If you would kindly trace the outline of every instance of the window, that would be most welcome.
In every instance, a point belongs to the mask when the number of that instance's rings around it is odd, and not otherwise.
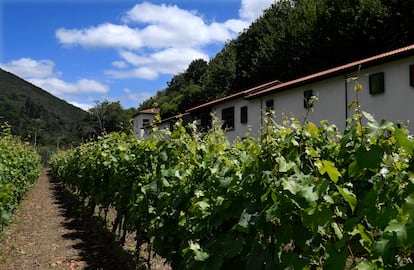
[[[240,121],[242,124],[246,124],[248,121],[248,107],[246,106],[244,106],[240,108]]]
[[[410,64],[409,70],[410,82],[410,86],[414,87],[414,64],[412,64],[411,66]]]
[[[274,111],[274,104],[273,100],[267,100],[265,104],[266,104],[266,112]]]
[[[222,114],[223,128],[226,129],[234,129],[234,107],[230,107],[228,108],[222,109]]]
[[[369,88],[370,94],[374,94],[383,93],[384,91],[384,73],[382,72],[374,74],[373,74],[369,76]]]
[[[309,109],[313,107],[313,102],[311,100],[314,95],[313,94],[313,90],[306,90],[308,91],[304,91],[304,108]]]
[[[150,119],[143,119],[143,122],[142,127],[144,128],[149,125],[150,121]]]

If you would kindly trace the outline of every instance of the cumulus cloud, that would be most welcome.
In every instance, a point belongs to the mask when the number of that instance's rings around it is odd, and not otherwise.
[[[158,78],[158,73],[150,68],[142,67],[141,68],[137,68],[128,70],[109,70],[105,71],[106,74],[112,76],[113,78],[120,79],[133,78],[137,78],[149,80],[154,80]]]
[[[261,1],[255,0],[242,0],[241,3],[241,7],[239,10],[239,15],[241,19],[250,22],[254,21],[256,19],[261,16],[264,10],[268,8],[275,2],[277,2],[277,0],[259,0]]]
[[[182,71],[195,59],[209,59],[204,49],[211,44],[223,43],[237,36],[240,31],[248,27],[251,22],[262,14],[263,10],[271,5],[276,0],[241,0],[241,5],[239,11],[239,18],[234,18],[221,22],[205,20],[203,16],[196,11],[183,9],[176,5],[166,4],[156,4],[145,2],[137,4],[123,14],[120,24],[108,23],[103,23],[99,25],[80,29],[71,29],[61,28],[57,29],[55,35],[59,42],[65,46],[72,46],[77,45],[89,48],[110,48],[117,49],[122,60],[113,60],[112,65],[116,70],[105,70],[106,74],[118,79],[131,78],[138,78],[150,80],[154,80],[161,74],[174,74]],[[132,65],[131,69],[127,70],[127,64]]]
[[[205,23],[201,17],[195,12],[182,9],[175,5],[155,4],[146,2],[135,5],[133,8],[126,12],[122,19],[123,25],[117,25],[109,23],[104,23],[98,26],[80,29],[71,29],[59,28],[55,33],[59,42],[64,45],[80,45],[86,47],[107,47],[131,49],[137,49],[145,47],[150,48],[184,47],[203,46],[216,42],[224,42],[236,36],[236,34],[246,26],[246,23],[233,21],[232,19],[232,23],[221,23],[213,22],[210,24]]]
[[[112,61],[112,66],[119,70],[108,70],[104,72],[114,78],[122,79],[127,78],[138,78],[150,80],[154,80],[161,74],[173,74],[184,70],[192,60],[200,58],[208,60],[208,56],[202,48],[213,43],[222,43],[232,38],[249,25],[251,21],[260,16],[261,12],[271,4],[273,0],[258,1],[254,0],[242,0],[239,12],[240,17],[221,22],[206,22],[201,14],[193,10],[184,10],[176,5],[156,4],[145,2],[137,4],[123,14],[121,24],[105,23],[95,26],[79,29],[71,29],[61,28],[57,29],[55,35],[59,42],[65,46],[78,45],[89,48],[105,47],[118,49],[121,60]],[[130,70],[126,70],[128,63],[134,67]]]
[[[47,78],[43,79],[39,78],[33,78],[29,80],[30,82],[52,93],[52,94],[60,97],[68,95],[77,95],[93,93],[98,93],[103,94],[109,92],[109,87],[98,82],[94,80],[85,79],[81,79],[73,83],[69,83],[62,80],[58,78]]]
[[[20,59],[9,62],[10,63],[1,64],[2,68],[12,73],[24,78],[46,78],[54,75],[53,72],[55,65],[53,61],[49,60],[45,60],[43,59],[38,61],[28,58],[22,58]]]
[[[208,61],[208,55],[195,49],[187,48],[169,48],[144,56],[138,55],[130,51],[121,51],[120,54],[124,61],[136,67],[131,70],[107,70],[106,73],[117,79],[132,78],[138,78],[152,80],[156,79],[161,74],[175,74],[184,71],[192,60],[197,59],[203,59]]]
[[[125,25],[116,25],[107,23],[94,27],[79,29],[69,29],[61,28],[57,29],[55,34],[60,43],[64,45],[79,45],[90,48],[97,47],[122,47],[130,49],[136,49],[142,47],[142,42],[140,32]]]

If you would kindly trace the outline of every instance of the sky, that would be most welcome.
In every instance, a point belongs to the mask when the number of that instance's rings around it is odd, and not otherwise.
[[[165,89],[172,76],[184,71],[193,60],[198,59],[210,60],[222,49],[226,41],[236,38],[241,31],[245,29],[269,7],[276,0],[150,0],[144,1],[116,0],[0,0],[0,67],[22,78],[68,102],[86,110],[103,101],[119,101],[124,108],[136,108],[145,100],[155,95],[157,91]]]

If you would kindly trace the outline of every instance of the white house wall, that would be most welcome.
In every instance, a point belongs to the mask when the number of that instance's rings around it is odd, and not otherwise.
[[[414,104],[414,88],[409,85],[409,65],[414,64],[414,56],[377,66],[361,71],[358,80],[362,85],[363,89],[360,93],[360,99],[361,109],[370,113],[379,121],[385,119],[398,123],[406,123],[408,119],[412,121],[408,128],[412,132],[414,132]],[[373,95],[369,93],[369,75],[374,73],[384,72],[384,93],[381,93]],[[353,84],[350,84],[348,91],[349,101],[355,99],[356,95],[353,88]],[[349,109],[349,116],[354,112]]]
[[[293,116],[298,120],[302,122],[306,113],[304,106],[304,91],[311,90],[318,98],[314,105],[313,110],[309,115],[307,120],[318,124],[323,119],[337,126],[339,130],[344,130],[346,126],[346,119],[354,113],[353,109],[348,109],[348,104],[355,100],[354,81],[347,82],[347,78],[354,76],[358,73],[356,68],[355,72],[341,75],[331,78],[311,83],[298,87],[278,92],[250,100],[240,98],[230,101],[217,104],[213,106],[213,113],[221,120],[222,109],[234,106],[234,129],[226,131],[226,136],[231,140],[245,137],[246,132],[251,132],[253,136],[258,136],[263,126],[263,118],[267,100],[273,99],[276,121],[281,122],[284,116]],[[414,88],[409,85],[409,65],[414,64],[414,56],[404,59],[361,70],[358,81],[363,85],[363,91],[359,93],[362,109],[374,115],[377,120],[386,119],[396,122],[406,122],[410,119],[414,119]],[[384,81],[385,89],[384,93],[373,95],[369,93],[369,75],[384,71]],[[240,124],[240,109],[243,105],[248,107],[248,124]],[[414,133],[414,123],[408,128]]]
[[[307,111],[304,106],[304,91],[312,90],[314,95],[318,97],[318,100],[314,102],[313,109],[308,116],[307,121],[311,121],[317,124],[322,120],[326,120],[330,123],[334,124],[340,129],[345,129],[345,119],[344,117],[346,109],[345,94],[345,79],[342,75],[334,78],[309,84],[299,87],[261,97],[262,107],[265,108],[266,101],[272,99],[274,103],[275,118],[277,122],[281,122],[284,116],[293,117],[303,123]]]
[[[142,113],[140,113],[135,116],[133,120],[133,130],[135,135],[138,135],[139,138],[143,138],[147,136],[148,135],[147,132],[149,132],[145,129],[144,128],[144,119],[146,119],[149,121],[153,121],[154,117],[154,114]]]
[[[226,131],[226,136],[230,139],[228,140],[233,140],[237,138],[237,137],[241,138],[245,136],[245,133],[249,131],[249,126],[250,122],[254,122],[252,117],[254,115],[250,112],[250,108],[248,108],[248,123],[244,124],[240,123],[240,108],[244,106],[249,106],[249,102],[241,98],[235,100],[219,104],[213,107],[212,111],[215,116],[222,122],[221,114],[222,110],[230,107],[234,107],[234,128]]]

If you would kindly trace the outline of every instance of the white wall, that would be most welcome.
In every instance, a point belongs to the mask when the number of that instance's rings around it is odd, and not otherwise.
[[[151,123],[153,120],[155,115],[153,114],[144,113],[140,113],[136,115],[133,120],[133,125],[134,135],[136,135],[141,138],[144,138],[146,134],[145,135],[144,123],[144,119],[148,119]]]
[[[330,123],[336,124],[339,129],[345,129],[345,114],[346,110],[345,93],[345,77],[341,76],[337,77],[291,89],[262,97],[261,100],[262,107],[264,108],[267,100],[273,99],[274,103],[275,116],[276,122],[280,123],[283,119],[283,116],[291,117],[292,116],[301,122],[303,122],[307,111],[304,105],[304,92],[308,90],[313,90],[313,95],[317,96],[318,100],[314,102],[313,109],[308,116],[307,121],[311,121],[317,124],[322,120],[326,120]]]
[[[358,80],[362,85],[364,89],[360,93],[360,97],[361,109],[370,113],[373,114],[377,121],[384,119],[390,120],[394,122],[406,122],[410,119],[412,123],[408,127],[410,131],[414,133],[414,88],[409,85],[409,65],[414,64],[414,56],[404,59],[381,65],[361,71]],[[383,93],[372,95],[369,92],[369,75],[374,74],[380,72],[384,72],[384,81],[385,89]],[[348,92],[349,100],[355,99],[356,95],[353,88],[353,83],[351,83],[348,88]],[[350,110],[348,115],[352,115],[352,110]]]
[[[346,79],[357,75],[357,67],[355,72],[338,76],[265,96],[251,100],[246,100],[242,98],[215,105],[212,112],[221,120],[221,110],[233,106],[235,115],[234,129],[226,131],[227,137],[232,140],[245,137],[246,132],[251,132],[253,136],[258,136],[263,127],[263,118],[267,100],[274,99],[275,120],[280,123],[284,116],[293,116],[302,123],[307,112],[304,106],[304,91],[311,90],[318,98],[313,107],[313,111],[309,115],[307,120],[317,124],[323,119],[337,126],[339,130],[344,130],[346,126],[346,119],[354,114],[354,110],[347,107],[355,99],[354,82]],[[358,80],[364,88],[360,95],[360,102],[363,110],[373,114],[377,120],[386,119],[396,122],[406,122],[410,119],[414,122],[414,87],[409,86],[409,65],[414,64],[414,56],[384,64],[363,70],[359,71]],[[373,95],[369,94],[369,74],[374,74],[380,72],[384,72],[385,93]],[[241,106],[248,106],[248,124],[240,124],[240,110]],[[414,123],[409,128],[414,134]]]
[[[237,138],[241,139],[242,138],[246,137],[246,133],[250,133],[255,136],[258,136],[260,133],[261,124],[260,113],[260,101],[258,100],[249,101],[241,98],[235,100],[215,105],[212,111],[218,118],[221,122],[222,110],[223,109],[233,106],[235,115],[234,120],[234,129],[228,130],[226,131],[226,135],[231,141]],[[240,108],[244,106],[247,106],[248,121],[247,124],[242,124],[241,121]]]

